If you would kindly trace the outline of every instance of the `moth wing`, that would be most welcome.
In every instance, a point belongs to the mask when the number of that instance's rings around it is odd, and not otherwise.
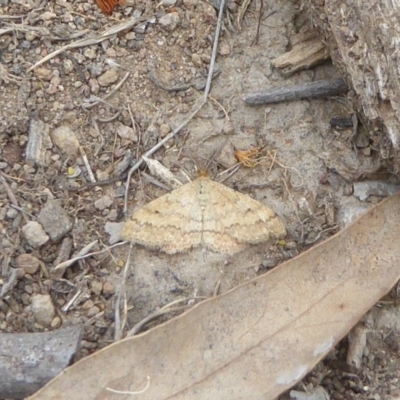
[[[158,249],[171,254],[188,250],[199,245],[201,242],[202,232],[202,211],[199,203],[197,200],[197,193],[198,185],[195,181],[182,186],[169,193],[154,200],[137,211],[132,216],[123,227],[121,236],[125,240],[152,248]]]

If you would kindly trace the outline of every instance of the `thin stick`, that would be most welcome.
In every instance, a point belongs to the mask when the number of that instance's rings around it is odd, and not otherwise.
[[[8,184],[2,172],[0,174],[0,181],[2,184],[5,190],[10,201],[12,206],[18,210],[22,210],[21,209],[19,206],[17,199],[14,194],[12,190]],[[29,220],[25,214],[26,213],[22,213],[22,215],[27,223]]]
[[[332,96],[336,96],[348,92],[348,87],[346,83],[343,79],[339,78],[338,79],[328,80],[322,80],[308,83],[301,85],[296,85],[289,87],[285,87],[270,89],[266,89],[261,91],[248,94],[243,98],[248,105],[255,105],[277,103],[277,102],[298,100],[303,99],[307,99],[322,98]]]
[[[217,24],[213,46],[213,48],[209,70],[205,89],[203,98],[199,106],[195,107],[194,111],[192,112],[186,120],[152,148],[144,154],[145,157],[149,157],[153,154],[176,135],[182,129],[187,125],[202,108],[206,104],[208,97],[210,91],[213,74],[217,52],[219,37],[221,29],[222,23],[223,13],[225,5],[226,0],[222,0],[220,7]],[[128,213],[127,212],[129,189],[130,180],[133,173],[138,170],[144,161],[142,156],[137,163],[131,168],[127,176],[125,193],[124,200],[124,214]]]
[[[126,337],[134,336],[138,332],[140,331],[145,324],[155,318],[166,314],[172,312],[183,310],[192,307],[188,305],[176,307],[171,307],[171,306],[181,302],[185,302],[194,299],[199,299],[204,300],[208,297],[197,296],[188,298],[176,300],[157,310],[149,315],[138,323],[127,333]]]
[[[122,339],[122,335],[124,327],[126,320],[126,307],[124,307],[125,314],[123,322],[121,324],[120,311],[121,301],[122,297],[125,297],[125,285],[127,277],[129,267],[130,263],[130,259],[132,243],[129,248],[128,255],[125,265],[121,284],[120,285],[115,305],[115,324],[114,341],[118,341],[118,340]]]
[[[110,92],[102,98],[97,98],[93,103],[85,102],[82,104],[82,108],[87,109],[85,110],[90,109],[97,105],[101,103],[104,103],[110,106],[115,108],[116,107],[106,102],[106,98],[107,99],[115,93],[123,84],[128,78],[131,75],[128,71],[121,80],[114,86]]]
[[[88,173],[89,179],[91,183],[95,183],[96,181],[90,165],[85,151],[82,146],[79,146],[79,150],[83,160]]]
[[[126,241],[117,243],[102,250],[96,252],[90,253],[86,253],[89,251],[99,242],[96,240],[91,243],[83,248],[75,257],[69,260],[63,262],[57,265],[53,270],[54,271],[69,267],[71,265],[77,261],[78,261],[85,258],[104,253],[104,252],[108,251],[112,248],[118,246],[123,245],[127,243]]]
[[[97,44],[122,31],[128,30],[132,28],[139,23],[143,22],[145,20],[142,18],[132,18],[128,20],[116,25],[109,28],[96,37],[94,38],[85,38],[69,44],[49,54],[36,63],[28,69],[28,72],[32,71],[32,70],[61,53],[69,49],[79,48],[94,45],[92,44]]]
[[[258,18],[256,34],[255,39],[255,45],[258,45],[260,33],[260,28],[262,17],[263,12],[264,0],[260,0],[259,16]]]

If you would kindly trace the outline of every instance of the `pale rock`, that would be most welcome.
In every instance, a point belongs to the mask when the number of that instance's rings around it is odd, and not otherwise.
[[[126,40],[134,40],[136,37],[136,33],[134,32],[130,32],[126,34],[125,37]]]
[[[73,130],[69,127],[64,125],[57,128],[53,130],[50,134],[53,142],[59,149],[67,154],[72,156],[77,154],[79,147],[79,142]]]
[[[177,12],[173,12],[165,15],[160,18],[159,23],[162,27],[168,31],[173,31],[177,28],[179,21],[179,15]]]
[[[108,295],[113,295],[115,293],[115,289],[111,282],[105,281],[103,287],[103,294],[107,296]]]
[[[91,284],[91,291],[97,296],[99,296],[101,293],[103,289],[103,285],[101,281],[97,280],[93,280]]]
[[[37,248],[48,242],[49,238],[49,237],[44,230],[42,226],[38,222],[34,221],[31,221],[24,225],[22,229],[22,233],[25,238],[32,247]]]
[[[36,273],[39,268],[40,264],[40,261],[34,256],[30,254],[20,254],[15,260],[17,267],[23,269],[24,272],[31,275]]]
[[[104,209],[109,207],[112,205],[113,201],[112,197],[108,195],[105,195],[100,198],[101,199],[96,200],[94,204],[96,209],[100,210],[104,210]]]
[[[131,141],[135,143],[138,141],[138,137],[137,134],[134,129],[121,123],[119,123],[116,128],[116,131],[118,135],[121,139],[123,139]]]
[[[165,137],[170,131],[170,129],[169,125],[165,124],[161,124],[163,125],[160,125],[160,135],[161,137]]]
[[[192,61],[195,66],[201,67],[203,64],[203,62],[201,56],[196,53],[193,53],[191,57]]]
[[[43,67],[39,67],[35,69],[34,70],[34,74],[41,80],[46,81],[50,81],[52,78],[53,77],[52,72],[51,70]]]
[[[31,308],[36,322],[43,327],[48,327],[52,322],[55,315],[55,309],[51,299],[50,295],[42,295],[38,294],[32,297],[32,303]]]
[[[226,56],[230,54],[231,52],[231,46],[226,42],[221,42],[219,48],[219,54],[223,56]]]
[[[114,69],[109,69],[98,78],[98,83],[99,81],[100,86],[107,87],[118,81],[119,77],[118,72]]]
[[[121,240],[121,232],[123,224],[123,222],[111,222],[107,221],[104,226],[104,229],[107,234],[110,235],[108,242],[111,245]]]
[[[98,306],[94,306],[92,307],[88,310],[86,315],[90,318],[95,316],[96,315],[100,312],[100,310]]]

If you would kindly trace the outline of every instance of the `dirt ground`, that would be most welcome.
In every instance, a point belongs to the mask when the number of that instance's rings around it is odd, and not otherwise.
[[[199,88],[207,75],[217,17],[215,8],[205,0],[187,0],[171,2],[132,1],[116,10],[111,18],[103,15],[94,2],[22,0],[16,3],[2,0],[0,14],[5,29],[0,35],[0,170],[9,190],[0,185],[0,208],[2,283],[9,281],[11,268],[19,267],[18,277],[0,301],[0,331],[5,332],[38,332],[80,322],[85,326],[82,357],[113,342],[114,332],[114,307],[128,250],[126,245],[76,263],[60,275],[51,270],[60,262],[68,259],[94,240],[99,241],[93,252],[115,242],[108,233],[120,230],[126,169],[185,119],[202,94]],[[221,293],[264,272],[336,232],[379,198],[360,201],[353,193],[353,182],[379,171],[380,162],[362,131],[355,138],[352,129],[337,131],[330,127],[330,118],[352,116],[343,99],[307,100],[254,107],[245,105],[243,95],[265,88],[278,87],[338,77],[338,72],[330,62],[285,78],[271,66],[272,60],[290,49],[292,36],[307,25],[306,14],[297,2],[277,1],[265,5],[258,44],[255,39],[260,5],[258,0],[250,4],[239,30],[236,23],[241,4],[229,3],[220,43],[210,100],[185,128],[153,156],[184,183],[196,174],[196,164],[202,166],[217,152],[210,168],[211,176],[220,182],[237,162],[233,151],[256,147],[262,149],[260,162],[253,168],[240,167],[224,184],[267,204],[281,217],[287,227],[288,237],[284,243],[270,243],[251,247],[235,256],[220,255],[201,248],[172,256],[137,246],[133,248],[125,289],[127,305],[126,331],[160,307],[183,297],[212,296],[218,283]],[[397,338],[390,347],[385,340],[394,333],[371,323],[368,346],[361,370],[350,370],[345,364],[347,344],[346,340],[304,380],[307,389],[322,385],[333,399],[400,399],[398,388],[399,368]],[[58,199],[72,225],[56,240],[51,239],[39,246],[32,246],[22,228],[30,221],[35,221],[49,199]],[[133,28],[94,45],[65,50],[29,73],[29,68],[48,54],[74,40],[71,35],[88,30],[95,35],[132,15],[143,20]],[[158,177],[135,173],[130,183],[129,213],[165,193],[165,189],[153,184]],[[48,326],[39,325],[31,306],[32,296],[50,293],[56,312]],[[36,161],[27,160],[27,145],[39,123],[41,140]],[[87,166],[79,149],[83,149],[97,181],[124,176],[110,184],[86,187],[89,180]],[[38,268],[23,264],[18,256],[28,253],[38,261]],[[98,104],[93,102],[113,91],[112,95]],[[63,244],[68,248],[70,238],[70,250],[60,255]],[[128,73],[127,79],[116,89],[117,84]],[[55,216],[52,225],[63,224]],[[67,133],[56,131],[61,126]]]

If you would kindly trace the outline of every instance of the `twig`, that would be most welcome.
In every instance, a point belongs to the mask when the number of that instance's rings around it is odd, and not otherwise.
[[[122,281],[119,288],[117,298],[115,304],[115,324],[114,341],[118,341],[118,340],[122,339],[122,334],[125,326],[127,315],[126,305],[125,290],[125,285],[128,271],[130,263],[130,259],[132,244],[129,247],[128,256],[125,265],[123,274]],[[120,309],[122,296],[125,298],[124,305],[124,318],[121,324],[120,313]]]
[[[29,72],[61,53],[67,50],[71,49],[84,47],[99,43],[120,32],[131,29],[137,24],[146,20],[142,18],[131,18],[129,21],[125,21],[106,30],[98,36],[94,38],[85,38],[72,43],[68,44],[57,50],[49,54],[36,63],[28,69],[28,73]]]
[[[95,117],[92,117],[92,124],[98,135],[100,139],[100,145],[94,153],[94,157],[97,157],[98,154],[105,144],[105,139],[103,134],[102,134],[97,122],[99,120]]]
[[[21,210],[21,208],[20,208],[17,200],[12,190],[8,184],[2,172],[0,172],[0,182],[1,182],[3,186],[12,205],[13,206],[18,210]],[[23,218],[24,216],[25,221],[28,221],[28,219],[24,212],[22,214]]]
[[[20,207],[13,204],[11,204],[11,207],[27,215],[32,218],[34,218],[34,216],[30,213],[24,209]]]
[[[86,285],[86,281],[84,281],[79,284],[79,285],[76,292],[71,298],[61,309],[61,310],[63,313],[67,313],[68,311],[72,306],[75,303],[81,298],[84,293],[83,287]]]
[[[237,24],[240,31],[241,29],[241,23],[243,19],[251,0],[244,0],[241,5],[238,13],[237,20]]]
[[[2,172],[0,172],[0,182],[2,183],[5,190],[10,201],[14,206],[19,207],[18,201],[17,200],[15,196],[10,187],[3,176]]]
[[[128,71],[121,80],[114,86],[110,92],[102,98],[98,98],[97,96],[93,97],[92,97],[86,102],[82,103],[81,107],[86,110],[90,109],[101,103],[104,103],[111,106],[112,107],[116,107],[106,102],[106,98],[107,99],[115,93],[123,84],[128,78],[131,75]],[[89,102],[92,98],[94,100],[93,102]]]
[[[96,181],[90,165],[85,151],[82,146],[79,146],[79,150],[88,173],[89,179],[91,183],[95,183]]]
[[[259,13],[257,24],[256,34],[254,42],[255,45],[258,45],[260,33],[260,29],[262,17],[263,12],[264,0],[260,0],[260,4]]]
[[[199,106],[195,107],[194,111],[192,112],[186,120],[152,148],[144,154],[145,157],[149,157],[175,136],[178,132],[186,126],[202,108],[206,104],[208,97],[210,91],[213,74],[217,52],[219,37],[221,29],[222,23],[223,14],[226,0],[222,0],[220,7],[214,41],[213,48],[209,70],[205,89],[203,98]],[[124,208],[123,210],[126,215],[127,209],[129,189],[129,185],[132,174],[141,166],[144,161],[142,156],[137,163],[131,168],[128,174],[126,185],[124,201]]]
[[[18,269],[16,268],[11,268],[11,271],[8,277],[8,278],[7,282],[3,284],[0,294],[0,299],[4,297],[9,291],[13,289],[17,282]]]
[[[339,78],[334,80],[322,80],[304,84],[305,85],[295,85],[291,87],[286,87],[271,89],[266,89],[266,90],[249,94],[244,97],[245,102],[250,105],[255,105],[275,103],[285,101],[316,98],[320,98],[342,94],[348,91],[347,85],[343,79]]]
[[[121,110],[119,110],[112,116],[108,118],[101,118],[97,117],[96,120],[99,122],[104,123],[108,123],[113,121],[121,114]]]
[[[143,171],[142,170],[141,174],[145,180],[154,185],[167,191],[167,192],[171,191],[171,187],[168,186],[159,181],[150,175]]]
[[[192,307],[188,305],[176,307],[170,307],[179,303],[188,301],[192,299],[199,299],[203,300],[208,298],[207,297],[199,296],[195,296],[190,298],[180,299],[176,300],[170,303],[158,310],[157,310],[149,315],[138,323],[127,333],[126,337],[133,336],[141,330],[143,326],[153,319],[166,314],[172,312],[183,310]]]
[[[220,290],[221,284],[221,282],[222,281],[218,280],[214,288],[213,295],[213,297],[216,297],[218,294]]]
[[[95,252],[91,253],[87,253],[99,242],[96,240],[83,248],[75,257],[69,260],[63,262],[57,265],[53,270],[54,271],[55,271],[68,268],[70,266],[75,263],[75,262],[85,258],[104,253],[114,247],[126,244],[128,242],[123,242],[117,243],[102,250]]]

